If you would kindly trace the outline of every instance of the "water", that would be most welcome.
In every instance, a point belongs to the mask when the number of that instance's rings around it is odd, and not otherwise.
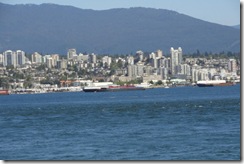
[[[191,87],[151,89],[143,91],[109,92],[93,93],[85,93],[81,92],[71,93],[55,93],[28,95],[18,95],[0,96],[0,125],[1,129],[0,138],[0,159],[3,160],[240,160],[240,85],[226,87],[215,87],[205,88]]]

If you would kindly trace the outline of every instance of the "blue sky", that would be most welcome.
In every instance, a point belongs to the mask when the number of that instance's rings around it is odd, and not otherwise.
[[[240,24],[240,0],[0,0],[0,2],[10,4],[25,4],[30,3],[32,4],[51,3],[63,5],[69,5],[74,6],[80,8],[87,9],[102,10],[114,8],[118,8],[141,7],[149,7],[156,8],[173,10],[193,17],[207,21],[224,25],[236,25]]]

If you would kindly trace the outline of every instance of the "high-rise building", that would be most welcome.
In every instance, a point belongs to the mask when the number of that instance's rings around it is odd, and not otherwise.
[[[163,57],[164,58],[160,59],[160,67],[162,67],[169,68],[170,66],[169,61],[171,61],[167,58]]]
[[[4,57],[3,54],[0,54],[0,66],[2,66],[4,61]]]
[[[52,61],[52,66],[55,67],[57,66],[57,61],[59,61],[59,54],[53,54],[51,55]]]
[[[34,52],[31,56],[31,62],[34,63],[42,63],[42,54],[41,56],[38,52]]]
[[[189,65],[187,64],[180,64],[179,66],[180,68],[179,73],[182,74],[189,76],[191,75],[191,69]]]
[[[147,65],[146,67],[145,65],[145,74],[146,76],[150,76],[152,74],[153,70],[152,66]]]
[[[182,50],[180,46],[177,50],[174,50],[174,49],[172,46],[170,50],[171,54],[171,73],[172,75],[176,75],[178,73],[177,71],[178,65],[182,63]]]
[[[158,58],[162,58],[163,56],[163,51],[162,50],[158,50],[156,51],[156,55]]]
[[[47,58],[46,59],[46,63],[48,68],[53,68],[53,58],[51,57]]]
[[[194,83],[196,83],[198,81],[198,77],[197,76],[198,70],[194,68],[193,68],[191,72],[191,77],[192,77],[191,81]]]
[[[112,58],[108,56],[104,56],[102,59],[103,66],[105,66],[107,64],[108,67],[110,67],[112,60]]]
[[[77,56],[76,49],[69,49],[67,55],[67,59],[70,60],[68,59],[73,59],[74,56]]]
[[[144,65],[140,63],[141,64],[133,65],[128,65],[128,69],[127,73],[128,71],[128,76],[134,78],[139,77],[137,76],[141,76],[142,77],[144,73]]]
[[[89,59],[89,55],[85,55],[81,53],[80,53],[77,58],[79,62],[80,61],[88,61]]]
[[[144,52],[140,50],[136,52],[136,55],[139,59],[139,61],[143,61],[144,57]]]
[[[129,65],[134,65],[134,57],[133,56],[129,56],[128,58],[127,56],[127,61]]]
[[[140,62],[138,62],[136,66],[137,66],[136,76],[143,76],[144,74],[144,64]]]
[[[136,70],[136,66],[134,65],[128,65],[128,68],[127,66],[128,71],[126,72],[128,72],[128,76],[131,77],[135,77],[136,72],[135,74]]]
[[[97,63],[97,58],[96,54],[92,53],[93,54],[89,55],[89,62],[92,63]]]
[[[6,66],[10,66],[10,65],[14,66],[14,69],[16,66],[23,65],[27,62],[26,61],[25,52],[20,50],[17,50],[16,52],[9,50],[8,50],[4,52],[3,55],[3,65]]]
[[[67,69],[67,60],[63,59],[58,61],[57,62],[57,68],[60,69]]]
[[[228,68],[229,72],[236,72],[237,71],[237,67],[236,60],[234,59],[230,59],[228,63]]]
[[[51,55],[44,55],[42,58],[43,63],[46,63],[48,58],[51,58]]]
[[[167,80],[168,76],[168,68],[162,67],[160,69],[160,74],[163,80]]]
[[[26,60],[25,61],[26,56],[25,58],[25,52],[20,50],[17,50],[16,53],[16,59],[17,57],[16,61],[17,63],[15,64],[20,65],[24,65]]]
[[[15,68],[16,66],[16,53],[10,50],[8,50],[3,53],[4,57],[4,63],[3,64],[4,66],[8,66],[13,65]]]
[[[158,68],[160,67],[160,59],[161,58],[157,57],[152,60],[153,64],[153,67],[157,69]]]

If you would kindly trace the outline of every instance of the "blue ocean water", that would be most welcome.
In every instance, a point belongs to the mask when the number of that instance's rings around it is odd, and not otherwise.
[[[16,95],[0,96],[0,159],[3,160],[240,160],[240,85],[225,87],[210,87],[208,88],[190,87],[148,89],[144,91],[107,92],[91,93],[78,92]]]

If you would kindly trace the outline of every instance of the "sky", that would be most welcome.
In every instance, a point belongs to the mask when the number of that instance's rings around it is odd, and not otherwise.
[[[240,0],[0,0],[0,2],[8,4],[36,4],[49,3],[74,6],[80,8],[85,9],[104,10],[114,8],[119,8],[140,7],[148,7],[152,8],[173,10],[180,13],[210,22],[215,23],[231,26],[240,24],[240,4]]]

